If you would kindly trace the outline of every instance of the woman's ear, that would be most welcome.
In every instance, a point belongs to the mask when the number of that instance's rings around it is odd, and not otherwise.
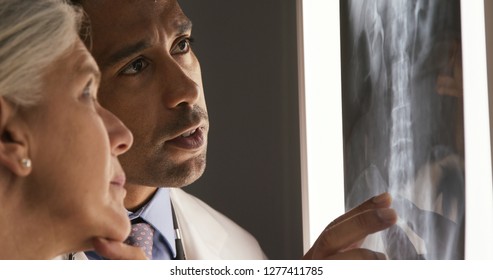
[[[0,97],[0,165],[9,170],[14,174],[21,177],[24,177],[30,174],[31,170],[31,159],[29,158],[28,147],[27,126],[24,121],[16,112],[15,105],[8,101],[4,97]]]

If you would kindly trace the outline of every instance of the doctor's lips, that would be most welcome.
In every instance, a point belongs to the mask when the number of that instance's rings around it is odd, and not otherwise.
[[[199,126],[188,130],[184,132],[178,136],[172,139],[167,141],[168,144],[171,144],[178,147],[183,149],[192,150],[197,149],[203,146],[205,142],[204,133],[204,128],[203,126]]]

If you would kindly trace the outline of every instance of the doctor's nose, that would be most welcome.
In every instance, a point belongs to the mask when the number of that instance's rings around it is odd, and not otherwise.
[[[197,82],[192,78],[192,74],[186,70],[181,68],[177,63],[172,63],[172,65],[168,65],[167,73],[168,73],[165,83],[166,83],[165,87],[166,89],[163,97],[163,101],[166,107],[171,109],[180,106],[192,106],[198,101],[201,92],[201,88]]]

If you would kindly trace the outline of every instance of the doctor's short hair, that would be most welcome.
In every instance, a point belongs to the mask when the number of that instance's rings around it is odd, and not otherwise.
[[[42,76],[48,66],[67,51],[76,41],[82,13],[70,5],[64,0],[0,0],[0,95],[15,104],[22,106],[34,105],[42,96],[40,90],[42,83]]]

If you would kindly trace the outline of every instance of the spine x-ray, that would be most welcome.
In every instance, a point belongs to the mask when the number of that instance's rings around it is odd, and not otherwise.
[[[384,252],[391,259],[464,259],[464,228],[465,206],[463,102],[460,16],[460,1],[453,0],[341,0],[341,47],[345,190],[346,208],[350,209],[372,196],[388,190],[393,196],[393,206],[400,217],[397,225],[383,232],[370,236],[365,242],[364,247]]]

